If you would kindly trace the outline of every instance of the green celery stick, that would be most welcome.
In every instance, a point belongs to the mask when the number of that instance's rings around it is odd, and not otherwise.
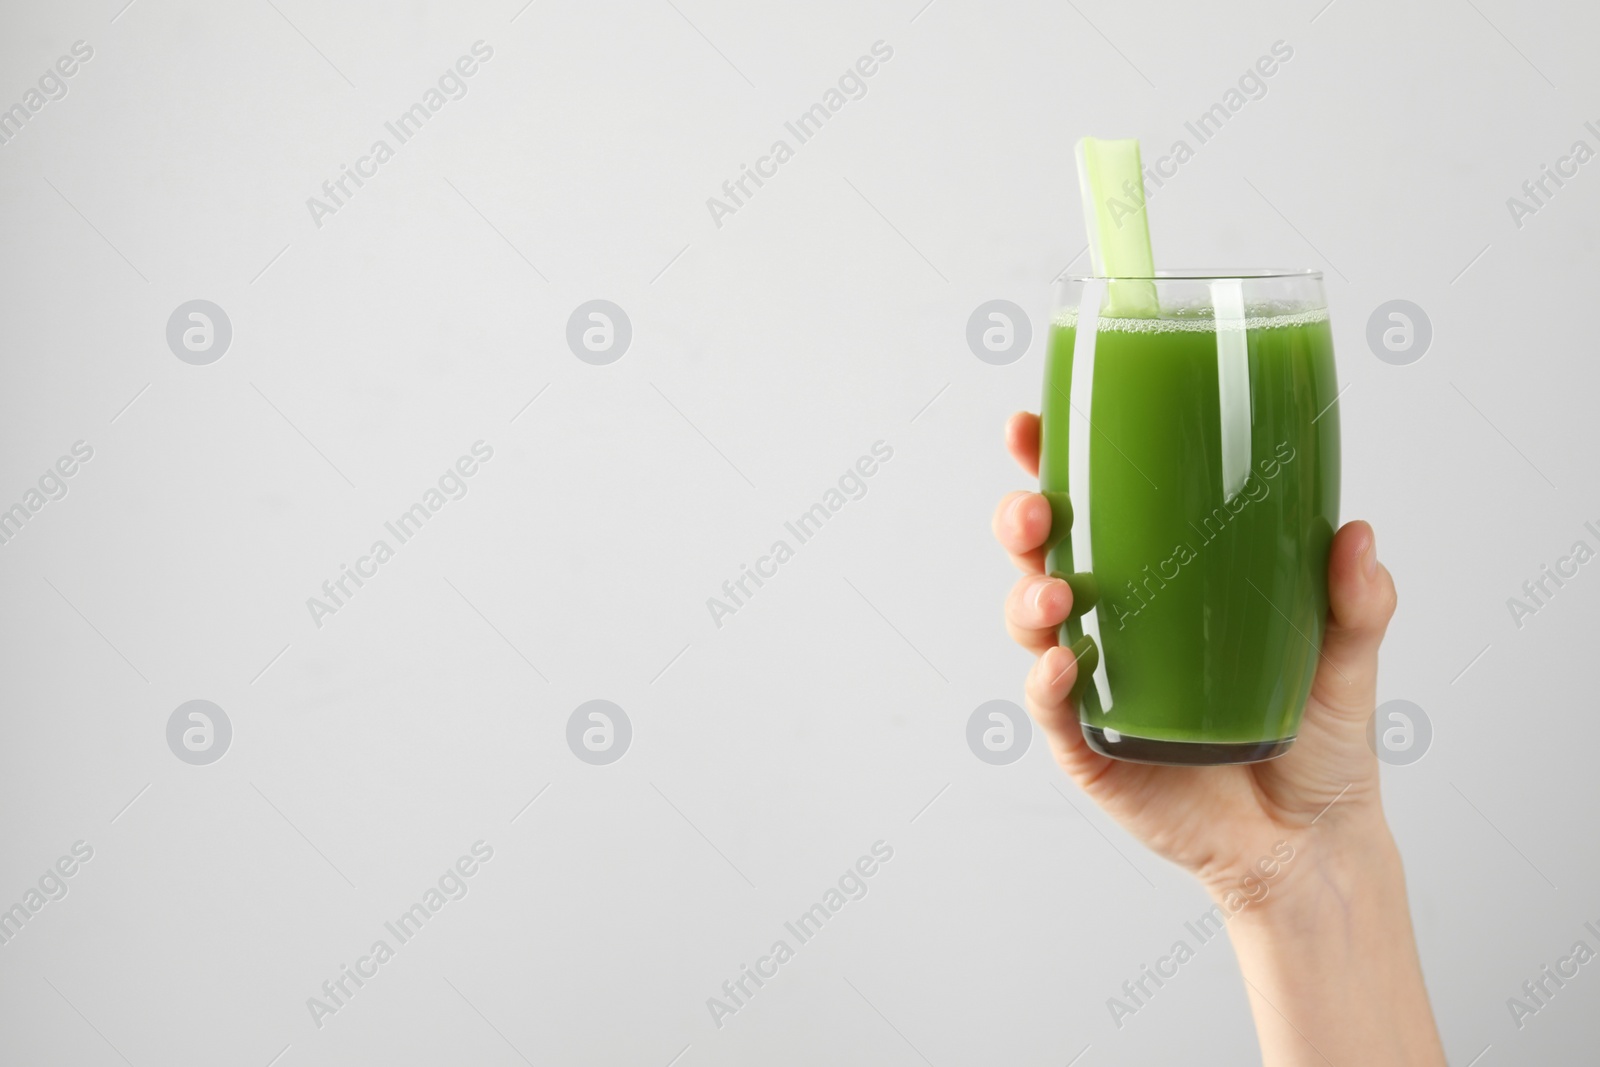
[[[1155,317],[1159,312],[1158,297],[1153,283],[1154,267],[1147,218],[1138,140],[1134,139],[1107,140],[1085,137],[1076,142],[1076,155],[1094,275],[1110,279],[1105,314],[1118,317]]]

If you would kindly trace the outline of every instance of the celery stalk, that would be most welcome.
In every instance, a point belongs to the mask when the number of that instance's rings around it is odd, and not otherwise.
[[[1137,139],[1106,140],[1084,137],[1076,143],[1076,157],[1094,275],[1111,279],[1104,314],[1116,317],[1154,317],[1160,312],[1157,294],[1153,282],[1154,268],[1146,211],[1139,146]]]

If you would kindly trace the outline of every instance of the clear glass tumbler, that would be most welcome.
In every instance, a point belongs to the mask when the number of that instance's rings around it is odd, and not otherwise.
[[[1059,637],[1080,652],[1080,720],[1089,745],[1108,756],[1132,761],[1194,765],[1251,762],[1282,755],[1294,741],[1318,661],[1327,611],[1327,562],[1337,516],[1340,471],[1337,390],[1330,326],[1318,271],[1181,271],[1144,278],[1069,278],[1058,293],[1049,342],[1042,413],[1040,482],[1055,514],[1046,567],[1075,587],[1075,609]]]

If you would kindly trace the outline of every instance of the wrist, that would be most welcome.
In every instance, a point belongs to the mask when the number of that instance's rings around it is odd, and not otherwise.
[[[1212,892],[1223,912],[1255,1016],[1267,1064],[1346,1062],[1382,1065],[1444,1064],[1414,944],[1400,854],[1380,812],[1363,813],[1351,808],[1336,822],[1324,821],[1284,835],[1294,852],[1257,900],[1230,912],[1227,888]]]
[[[1397,846],[1380,809],[1375,806],[1370,810],[1349,809],[1338,819],[1284,831],[1253,865],[1225,880],[1207,883],[1208,893],[1242,931],[1260,931],[1277,938],[1323,924],[1330,914],[1348,913],[1353,906],[1406,909],[1403,868]]]

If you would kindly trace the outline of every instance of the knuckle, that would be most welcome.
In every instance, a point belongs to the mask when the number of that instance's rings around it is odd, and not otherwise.
[[[1385,584],[1385,591],[1382,601],[1381,620],[1385,625],[1392,618],[1398,607],[1398,592],[1392,577],[1386,568],[1384,568]]]

